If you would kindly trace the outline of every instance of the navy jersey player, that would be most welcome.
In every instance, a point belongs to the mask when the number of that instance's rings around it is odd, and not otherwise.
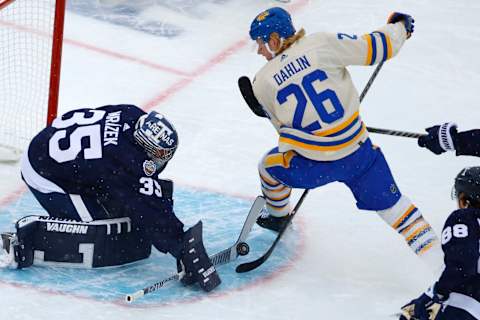
[[[426,292],[402,308],[403,314],[399,319],[404,320],[416,319],[421,320],[469,320],[480,319],[480,167],[472,167],[464,169],[457,175],[452,193],[458,202],[459,209],[453,212],[447,219],[442,232],[442,248],[444,252],[445,269],[436,283]]]
[[[205,290],[211,290],[221,282],[203,246],[201,222],[184,232],[183,224],[174,214],[172,197],[173,181],[161,179],[159,175],[172,157],[178,145],[178,137],[175,128],[165,117],[154,111],[147,114],[135,105],[109,105],[93,109],[88,108],[73,110],[56,119],[33,138],[21,161],[22,178],[37,200],[47,212],[49,217],[25,217],[16,223],[17,232],[10,240],[11,249],[6,248],[13,256],[17,267],[22,268],[38,263],[82,264],[88,267],[98,267],[124,264],[148,256],[152,245],[161,252],[170,254],[177,258],[179,267],[185,272],[184,283],[192,283],[198,281]],[[88,241],[92,246],[81,246]],[[72,246],[64,245],[71,242]]]
[[[469,131],[458,132],[456,123],[449,122],[443,124],[430,127],[426,129],[428,135],[421,136],[418,140],[419,147],[424,147],[428,149],[432,152],[438,155],[448,151],[456,151],[457,156],[463,155],[480,156],[480,129],[469,130]]]
[[[359,113],[359,96],[347,69],[348,65],[374,65],[391,58],[398,53],[405,41],[413,33],[413,20],[411,16],[399,13],[392,14],[385,25],[373,32],[361,36],[349,34],[321,32],[306,36],[304,29],[297,31],[294,27],[289,13],[282,8],[271,8],[259,14],[251,23],[250,36],[258,45],[258,53],[268,61],[256,75],[252,84],[253,92],[279,136],[278,145],[263,157],[259,165],[261,189],[267,200],[268,215],[259,218],[258,223],[266,228],[278,231],[285,222],[289,211],[289,200],[292,188],[312,189],[338,180],[347,185],[354,195],[358,208],[374,211],[404,238],[412,251],[438,271],[441,267],[441,252],[438,240],[432,228],[409,198],[402,194],[396,184],[384,156],[379,148],[373,145]]]

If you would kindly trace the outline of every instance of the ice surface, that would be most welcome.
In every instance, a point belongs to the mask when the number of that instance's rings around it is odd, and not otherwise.
[[[176,264],[172,257],[153,250],[151,257],[142,261],[120,267],[86,270],[58,267],[34,267],[22,270],[0,268],[0,281],[12,285],[29,286],[39,291],[114,304],[123,304],[125,296],[151,285],[176,273]],[[232,246],[238,238],[251,204],[251,200],[190,188],[177,188],[174,193],[176,214],[185,224],[187,228],[193,225],[201,218],[204,226],[203,231],[204,243],[207,250],[212,255]],[[217,267],[222,276],[222,286],[215,291],[215,295],[223,295],[250,287],[266,277],[273,277],[281,270],[288,269],[301,250],[301,230],[295,228],[287,232],[288,241],[278,245],[277,252],[259,272],[252,272],[238,278],[233,263]],[[206,295],[199,287],[185,288],[178,280],[170,283],[154,294],[150,294],[135,302],[135,307],[157,307],[177,303],[188,303],[202,298]],[[14,231],[12,222],[26,215],[40,215],[44,212],[30,192],[25,192],[21,197],[0,211],[0,226]],[[250,255],[244,258],[240,257],[236,263],[249,261],[263,254],[274,240],[274,232],[264,232],[258,227],[252,230],[247,240],[250,250]],[[133,276],[137,274],[142,277]]]
[[[250,21],[260,10],[279,3],[265,0],[185,1],[158,1],[141,9],[134,19],[140,24],[152,20],[163,26],[173,26],[174,36],[161,36],[132,26],[69,11],[67,15],[60,103],[62,111],[78,107],[118,103],[132,103],[164,112],[180,133],[180,148],[164,174],[181,186],[216,191],[245,198],[253,198],[259,191],[256,168],[260,156],[275,145],[276,135],[270,124],[256,117],[246,108],[236,87],[236,79],[242,75],[252,76],[264,63],[247,41],[247,32]],[[277,276],[225,295],[213,295],[190,303],[180,302],[152,308],[134,308],[39,291],[29,285],[15,286],[0,282],[0,319],[143,319],[338,319],[373,320],[388,319],[404,303],[417,295],[431,283],[432,277],[399,237],[373,213],[359,212],[349,191],[342,184],[332,184],[309,193],[296,219],[305,247],[295,264]],[[324,31],[355,33],[369,32],[382,25],[392,10],[411,13],[416,19],[415,33],[396,58],[386,63],[362,105],[362,118],[369,126],[421,132],[425,127],[445,121],[456,121],[462,130],[478,127],[478,90],[480,82],[480,29],[478,23],[480,2],[466,0],[448,1],[404,0],[320,1],[295,0],[286,8],[293,8],[296,27],[304,26],[307,32]],[[438,232],[444,220],[456,205],[449,197],[454,176],[464,166],[478,164],[478,159],[447,154],[438,157],[418,148],[414,139],[372,135],[372,140],[382,148],[402,192],[410,197]],[[3,205],[22,189],[17,167],[3,166],[0,170]],[[349,70],[360,91],[374,68],[355,67]]]

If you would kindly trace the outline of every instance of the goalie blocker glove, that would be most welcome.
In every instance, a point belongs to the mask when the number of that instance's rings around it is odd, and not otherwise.
[[[192,227],[185,232],[182,254],[177,263],[179,272],[184,272],[184,276],[181,278],[181,282],[185,285],[190,285],[198,282],[202,289],[208,292],[220,285],[221,281],[219,276],[216,270],[208,256],[203,244],[202,233],[202,223],[200,220],[196,225]]]

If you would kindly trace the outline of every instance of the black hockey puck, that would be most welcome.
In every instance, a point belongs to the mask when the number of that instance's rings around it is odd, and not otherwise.
[[[243,256],[247,255],[249,253],[250,249],[248,244],[244,242],[242,242],[238,244],[236,248],[237,250],[238,255]]]

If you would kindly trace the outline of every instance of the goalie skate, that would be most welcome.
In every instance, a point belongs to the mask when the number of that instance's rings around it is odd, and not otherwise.
[[[0,234],[2,242],[2,249],[0,255],[0,267],[4,267],[2,268],[9,267],[15,268],[17,267],[17,263],[15,262],[14,251],[14,247],[17,243],[17,238],[15,233],[11,232],[6,232]]]

